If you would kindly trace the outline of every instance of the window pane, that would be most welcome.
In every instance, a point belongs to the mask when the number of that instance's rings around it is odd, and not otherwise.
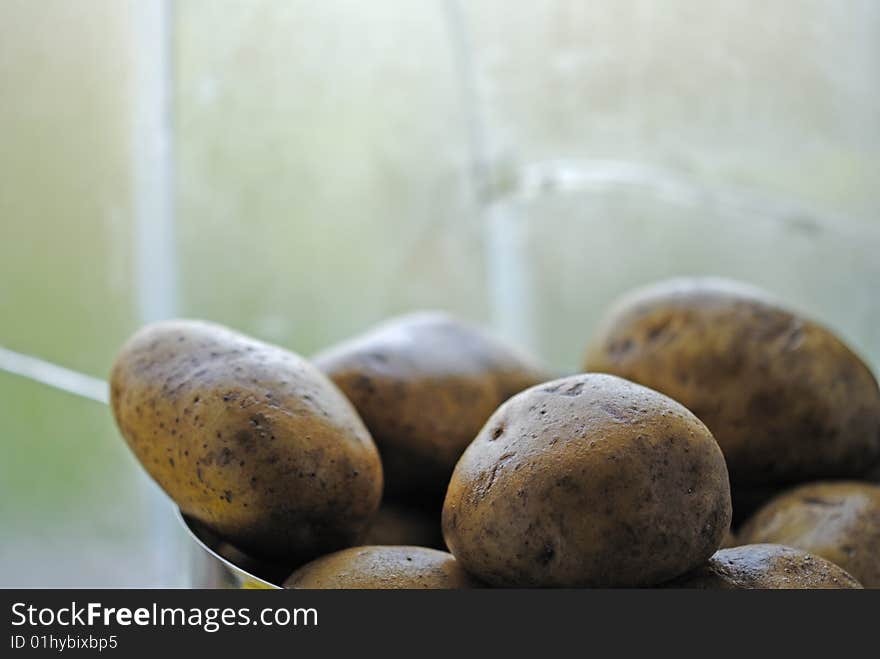
[[[168,581],[162,553],[155,550],[155,495],[119,436],[105,406],[0,372],[0,412],[4,458],[0,463],[0,517],[3,527],[3,540],[0,544],[0,586],[149,586]],[[161,513],[171,518],[171,510],[161,509]]]
[[[138,324],[133,276],[132,130],[131,23],[127,4],[109,0],[81,2],[5,2],[0,28],[0,132],[4,143],[0,151],[0,345],[103,378],[119,345]],[[0,371],[0,441],[4,447],[0,468],[0,585],[153,585],[176,582],[165,553],[174,551],[173,538],[162,535],[177,526],[167,505],[142,474],[115,429],[107,406],[75,397]]]
[[[735,277],[761,285],[838,330],[862,353],[880,365],[880,346],[875,329],[880,318],[876,287],[880,266],[880,86],[880,4],[854,0],[842,3],[800,2],[794,12],[790,4],[735,0],[706,3],[698,0],[518,3],[487,0],[466,4],[489,140],[497,154],[496,169],[512,173],[495,191],[499,201],[490,211],[500,267],[490,284],[516,334],[561,368],[575,368],[597,319],[614,297],[631,287],[671,275],[714,274]]]
[[[594,158],[647,163],[687,175],[704,184],[737,184],[800,200],[819,208],[875,222],[880,208],[880,86],[880,5],[862,0],[798,2],[796,11],[790,3],[755,0],[619,0],[600,2],[561,0],[539,3],[511,3],[500,0],[464,3],[472,27],[488,126],[500,152],[520,164],[549,159]]]
[[[127,25],[122,3],[90,1],[84,5],[54,2],[50,6],[27,2],[5,3],[0,32],[0,121],[4,141],[0,154],[0,214],[3,226],[0,255],[0,344],[103,377],[112,359],[112,349],[134,326],[130,268],[131,196],[130,181]]]

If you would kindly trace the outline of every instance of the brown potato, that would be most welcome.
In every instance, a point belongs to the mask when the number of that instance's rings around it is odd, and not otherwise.
[[[667,588],[712,589],[855,589],[863,587],[853,577],[837,565],[820,557],[792,548],[774,544],[749,544],[717,551],[705,565],[663,585]]]
[[[685,405],[709,427],[725,454],[734,493],[735,508],[740,494],[753,500],[758,492],[774,492],[773,486],[818,478],[856,477],[867,472],[880,458],[880,388],[866,365],[830,331],[781,307],[757,289],[724,279],[675,279],[641,289],[624,297],[610,312],[588,348],[585,360],[586,370],[615,374],[661,391]]]
[[[416,494],[441,498],[457,460],[497,406],[512,395],[548,378],[532,360],[479,329],[438,312],[422,312],[401,317],[378,327],[364,335],[319,353],[313,360],[348,396],[370,430],[382,454],[387,493],[391,495]]]
[[[479,587],[478,583],[463,570],[451,554],[429,548],[408,546],[363,546],[346,549],[317,559],[295,571],[284,583],[284,588],[297,589],[457,589]]]
[[[461,458],[452,477],[443,511],[443,529],[447,544],[466,570],[491,585],[522,587],[628,586],[651,585],[673,578],[705,562],[719,546],[731,522],[731,505],[727,472],[720,449],[705,426],[683,406],[657,392],[613,376],[586,373],[535,386],[513,397],[499,408]]]
[[[740,535],[744,542],[771,542],[792,546],[823,557],[841,566],[868,588],[880,588],[880,486],[867,483],[866,482],[820,482],[803,485],[778,496],[763,507],[741,528]]]
[[[378,507],[383,486],[379,455],[369,434],[349,402],[325,376],[299,356],[212,324],[194,321],[166,321],[145,327],[124,345],[111,372],[111,405],[122,435],[147,471],[183,511],[249,554],[295,564],[356,542]]]
[[[366,545],[392,545],[419,546],[446,550],[442,535],[439,509],[431,512],[420,507],[394,502],[383,502],[378,512],[374,517],[361,544]]]

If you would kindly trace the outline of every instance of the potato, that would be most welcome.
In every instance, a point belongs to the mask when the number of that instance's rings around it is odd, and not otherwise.
[[[364,545],[393,545],[420,546],[439,549],[446,549],[442,535],[439,509],[433,513],[420,507],[396,502],[383,502],[360,543]]]
[[[451,554],[429,548],[408,546],[363,546],[346,549],[317,559],[295,571],[284,583],[285,588],[296,589],[458,589],[479,587],[478,583],[463,570]]]
[[[668,580],[705,562],[719,546],[730,524],[731,507],[728,477],[721,451],[706,427],[683,406],[655,391],[609,375],[587,374],[564,378],[533,387],[511,398],[496,411],[456,465],[444,504],[442,522],[447,545],[466,570],[491,585],[521,587],[630,586],[651,585]]]
[[[750,544],[718,551],[706,564],[664,585],[668,588],[713,589],[854,589],[862,587],[854,578],[840,567],[822,558],[793,548],[772,544]]]
[[[880,588],[880,486],[866,483],[842,481],[806,484],[782,494],[765,505],[742,528],[740,534],[743,541],[751,543],[768,542],[789,545],[823,557],[841,566],[868,588]]]
[[[587,370],[614,374],[661,391],[685,405],[709,427],[725,454],[736,501],[776,491],[775,486],[818,478],[859,477],[880,460],[880,388],[866,365],[830,331],[779,306],[761,291],[742,284],[714,278],[674,279],[641,289],[623,298],[610,312],[588,348],[584,364]]]
[[[354,404],[376,441],[382,456],[388,495],[397,496],[416,494],[441,499],[457,459],[500,403],[521,390],[549,378],[531,359],[476,328],[438,312],[423,312],[404,316],[382,325],[366,334],[318,354],[313,360],[342,390]]]
[[[147,326],[134,335],[122,349],[111,372],[111,406],[123,437],[147,471],[189,517],[194,518],[245,552],[293,565],[355,543],[378,507],[382,490],[382,471],[378,453],[370,435],[348,401],[325,376],[299,356],[210,323],[192,321],[166,321]]]

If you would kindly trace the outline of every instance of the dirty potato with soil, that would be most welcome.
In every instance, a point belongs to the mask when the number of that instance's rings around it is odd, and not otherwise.
[[[669,588],[708,589],[734,590],[739,589],[857,589],[863,587],[854,578],[839,566],[825,559],[794,548],[773,544],[751,544],[720,550],[704,565],[664,585]]]
[[[789,545],[823,557],[841,566],[868,588],[880,588],[880,485],[860,482],[839,481],[810,483],[781,494],[761,508],[740,530],[740,538],[745,542],[756,543],[767,542]]]
[[[456,465],[443,508],[443,529],[447,545],[467,571],[495,586],[634,586],[655,584],[675,577],[702,564],[718,549],[731,521],[731,505],[727,471],[721,452],[706,426],[680,404],[652,390],[610,375],[582,374],[538,385],[513,397],[495,412]]]
[[[714,278],[674,279],[635,291],[621,299],[608,314],[589,347],[584,364],[587,370],[614,374],[661,391],[686,406],[709,427],[724,452],[736,497],[752,506],[784,485],[817,478],[860,477],[880,460],[880,392],[876,379],[858,356],[829,330],[784,308],[761,291],[739,283]]]
[[[378,445],[385,469],[386,489],[390,496],[417,495],[441,500],[456,461],[497,406],[515,393],[550,378],[531,358],[480,329],[439,312],[419,312],[394,319],[358,337],[322,352],[313,358],[314,363],[334,381],[353,403]]]
[[[297,355],[213,324],[194,321],[166,321],[144,327],[123,346],[111,373],[111,406],[121,433],[146,470],[185,513],[248,553],[293,565],[356,542],[378,507],[382,490],[382,469],[376,446],[349,402],[322,373]]]
[[[478,583],[464,571],[451,554],[429,548],[408,546],[362,546],[343,550],[317,559],[295,571],[284,583],[285,588],[296,589],[459,589],[479,587]]]

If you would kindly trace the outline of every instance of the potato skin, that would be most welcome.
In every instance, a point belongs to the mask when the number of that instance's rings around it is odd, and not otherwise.
[[[464,571],[451,554],[429,548],[409,546],[363,546],[346,549],[317,559],[295,571],[284,583],[284,588],[295,589],[462,589],[480,587],[478,583]]]
[[[586,352],[585,369],[615,374],[661,391],[685,405],[709,427],[725,454],[736,500],[738,491],[759,492],[763,485],[793,483],[818,478],[854,477],[866,473],[880,458],[880,388],[866,365],[829,330],[782,308],[758,289],[719,278],[673,279],[635,291],[621,299],[610,312]]]
[[[766,504],[742,528],[740,534],[743,541],[752,543],[771,542],[792,546],[827,559],[841,566],[868,588],[880,588],[880,486],[863,482],[839,481],[806,484],[782,494]]]
[[[666,588],[735,590],[740,589],[861,589],[861,584],[839,566],[822,558],[794,548],[773,544],[748,544],[718,551],[706,564],[662,586]]]
[[[456,461],[497,406],[513,394],[549,378],[531,359],[479,329],[439,312],[418,312],[394,319],[362,335],[317,354],[312,361],[332,379],[354,404],[378,445],[385,471],[386,491],[390,496],[416,495],[430,499],[441,500]]]
[[[730,524],[731,507],[728,477],[721,451],[706,427],[683,406],[657,392],[613,376],[588,373],[544,383],[514,396],[495,412],[457,464],[443,508],[443,530],[448,547],[468,572],[491,585],[513,587],[601,587],[654,585],[701,565],[719,546]]]
[[[355,543],[379,505],[382,488],[381,462],[371,437],[349,402],[323,374],[297,355],[250,338],[217,325],[196,321],[179,320],[154,323],[137,332],[122,348],[111,372],[111,404],[121,434],[147,471],[183,511],[247,553],[296,565],[316,556]]]

